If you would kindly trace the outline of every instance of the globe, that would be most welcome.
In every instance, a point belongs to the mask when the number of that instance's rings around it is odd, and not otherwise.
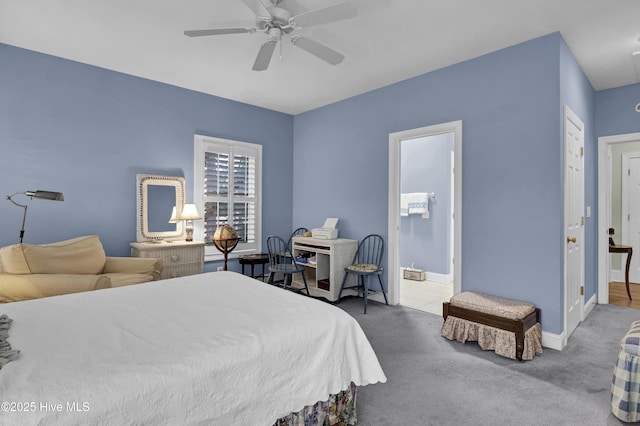
[[[214,245],[222,252],[229,252],[233,250],[236,246],[239,238],[235,229],[229,225],[224,225],[217,228],[212,238],[211,239]]]

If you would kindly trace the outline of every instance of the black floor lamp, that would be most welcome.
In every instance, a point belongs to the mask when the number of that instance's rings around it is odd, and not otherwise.
[[[64,201],[63,193],[58,192],[37,190],[35,191],[30,191],[18,192],[5,197],[15,205],[24,208],[22,223],[19,240],[22,244],[25,230],[24,230],[27,211],[27,204],[20,204],[15,201],[11,198],[17,195],[23,195],[27,196],[31,198],[60,201]]]

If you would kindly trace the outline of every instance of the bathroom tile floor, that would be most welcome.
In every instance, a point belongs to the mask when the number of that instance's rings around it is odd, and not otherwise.
[[[417,281],[401,279],[400,286],[400,304],[407,307],[427,312],[441,316],[442,314],[442,303],[449,300],[453,294],[453,282],[449,283],[442,283],[431,281]]]

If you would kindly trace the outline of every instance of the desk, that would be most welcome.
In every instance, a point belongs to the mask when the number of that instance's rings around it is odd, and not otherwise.
[[[609,245],[609,253],[626,253],[627,255],[626,265],[625,272],[625,281],[627,293],[630,301],[632,299],[630,292],[629,283],[629,273],[630,263],[632,255],[632,247],[624,245]]]
[[[264,277],[265,273],[264,270],[265,264],[269,263],[269,259],[268,254],[255,254],[251,255],[246,255],[238,257],[239,262],[242,267],[242,274],[244,274],[245,265],[251,265],[251,278]],[[256,276],[254,272],[254,268],[256,264],[262,264],[262,273],[260,276]]]
[[[357,249],[358,241],[340,238],[331,240],[300,236],[293,236],[292,241],[292,256],[298,256],[302,253],[310,253],[317,258],[315,263],[299,263],[305,267],[305,274],[310,294],[316,297],[322,297],[332,302],[337,301],[345,271],[345,267],[351,264]],[[342,295],[357,295],[358,293],[352,290],[347,290]],[[299,289],[303,285],[301,281],[293,281]],[[349,285],[356,284],[355,280],[348,280]]]

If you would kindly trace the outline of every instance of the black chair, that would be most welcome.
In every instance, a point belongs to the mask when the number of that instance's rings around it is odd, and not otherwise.
[[[297,236],[302,235],[307,232],[308,232],[308,228],[300,227],[293,231],[289,238],[287,242],[287,246],[292,253],[293,251],[292,245],[293,241],[293,237]],[[272,281],[273,279],[274,274],[270,272],[268,282]]]
[[[343,290],[354,290],[363,295],[364,301],[364,312],[366,315],[368,296],[371,293],[375,293],[382,292],[387,306],[388,302],[381,276],[383,270],[382,261],[384,250],[384,240],[380,235],[372,234],[365,237],[359,244],[351,265],[345,267],[345,272],[338,298],[339,303]],[[369,278],[374,275],[377,275],[380,285],[381,290],[370,290]],[[356,275],[356,285],[344,287],[347,279],[350,274]]]
[[[267,240],[267,244],[269,256],[269,271],[270,273],[268,283],[274,285],[274,277],[276,273],[280,273],[284,275],[283,286],[286,289],[288,285],[293,290],[302,292],[303,288],[297,289],[292,286],[292,278],[294,274],[301,273],[307,295],[309,295],[309,291],[304,271],[304,267],[297,264],[286,242],[278,236],[269,236]]]
[[[292,249],[293,237],[302,235],[307,232],[308,232],[308,229],[303,227],[300,227],[293,231],[293,233],[291,234],[287,243],[287,247],[288,246],[291,251]]]

